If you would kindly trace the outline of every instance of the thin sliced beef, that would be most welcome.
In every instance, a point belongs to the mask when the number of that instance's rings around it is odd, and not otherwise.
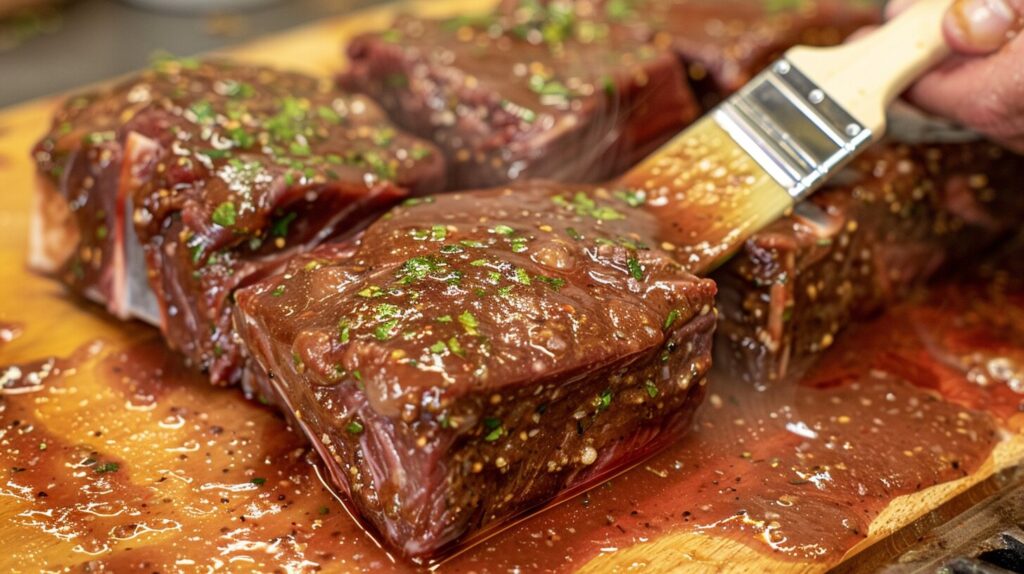
[[[672,54],[637,39],[632,29],[604,23],[544,13],[525,23],[495,16],[457,18],[440,22],[401,17],[385,32],[361,36],[348,46],[351,68],[340,80],[343,86],[365,92],[379,102],[400,126],[436,142],[449,156],[452,186],[459,189],[496,186],[520,178],[543,178],[564,181],[602,181],[634,164],[696,117],[698,109]]]
[[[195,366],[208,370],[214,383],[237,382],[242,358],[230,328],[231,291],[275,271],[290,257],[332,237],[353,232],[406,195],[434,192],[444,187],[443,156],[431,145],[395,130],[378,107],[364,97],[338,94],[329,83],[298,74],[194,60],[166,60],[120,85],[70,99],[57,113],[51,132],[35,147],[40,176],[38,209],[34,226],[32,263],[36,268],[57,274],[69,287],[107,305],[112,313],[123,318],[135,316],[160,325],[169,344],[184,353]]]
[[[714,276],[720,287],[720,326],[716,352],[719,362],[762,384],[794,375],[831,344],[839,331],[854,320],[864,318],[903,298],[910,289],[950,264],[969,262],[1017,228],[1024,213],[1024,198],[1018,185],[1024,170],[1024,159],[990,144],[980,141],[960,144],[881,144],[857,161],[845,179],[811,197],[811,209],[800,209],[749,239],[741,252]]]
[[[236,327],[256,360],[265,370],[268,392],[290,412],[324,458],[331,479],[384,542],[403,555],[423,562],[436,558],[530,510],[580,490],[627,467],[683,433],[703,396],[715,319],[713,282],[689,275],[665,252],[650,246],[651,217],[605,189],[534,182],[488,191],[450,194],[398,207],[369,227],[358,243],[327,246],[293,262],[285,273],[237,292]]]

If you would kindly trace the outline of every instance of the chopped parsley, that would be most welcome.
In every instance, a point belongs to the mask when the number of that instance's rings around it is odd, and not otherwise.
[[[120,469],[119,464],[115,462],[108,462],[97,466],[93,469],[96,473],[101,474],[116,472]]]
[[[525,269],[521,268],[516,268],[513,280],[520,284],[527,285],[531,285],[531,280],[529,275]]]
[[[297,218],[297,214],[294,212],[290,212],[273,223],[271,227],[271,235],[275,237],[285,237],[287,236],[290,223]]]
[[[647,380],[644,385],[646,391],[650,398],[655,398],[659,393],[657,386],[651,380]]]
[[[473,314],[469,311],[466,311],[459,315],[458,319],[460,323],[469,335],[477,335],[478,333],[477,329],[479,325],[477,320]]]
[[[625,219],[624,215],[611,207],[599,205],[596,201],[583,192],[577,192],[573,197],[571,201],[560,195],[553,196],[552,200],[555,204],[572,210],[579,215],[593,218],[602,221],[607,221]]]
[[[351,434],[357,435],[362,433],[364,431],[364,427],[362,423],[356,419],[352,419],[346,426],[346,431]]]
[[[627,260],[627,265],[629,272],[632,277],[638,281],[643,280],[643,269],[639,261],[635,258],[632,257]]]
[[[663,324],[663,329],[667,329],[671,327],[680,316],[679,310],[672,309],[667,316]]]
[[[502,426],[500,419],[492,417],[486,417],[483,421],[485,429],[489,432],[484,436],[484,440],[488,442],[493,442],[499,439],[505,432]]]
[[[216,207],[212,214],[212,221],[216,224],[222,227],[231,227],[236,223],[237,215],[235,205],[230,202],[223,202]]]

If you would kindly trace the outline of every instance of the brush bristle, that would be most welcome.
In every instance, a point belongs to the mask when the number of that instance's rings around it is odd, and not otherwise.
[[[679,259],[695,274],[705,274],[721,264],[741,246],[751,235],[787,213],[793,207],[793,200],[786,189],[779,184],[709,116],[705,116],[622,177],[618,184],[646,193],[646,208],[657,216],[661,228],[660,238],[677,252]]]

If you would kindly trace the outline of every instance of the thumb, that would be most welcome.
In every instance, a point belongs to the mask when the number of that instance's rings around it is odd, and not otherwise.
[[[988,54],[998,50],[1017,34],[1024,25],[1024,0],[955,0],[943,21],[944,32],[948,42],[954,50],[963,54],[974,55]]]

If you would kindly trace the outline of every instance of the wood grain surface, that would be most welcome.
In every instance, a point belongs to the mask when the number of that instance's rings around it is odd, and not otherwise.
[[[136,324],[119,323],[65,295],[59,283],[30,273],[25,266],[28,214],[31,206],[34,174],[28,150],[45,129],[56,99],[43,99],[0,111],[0,298],[0,321],[22,324],[23,335],[0,348],[0,365],[54,356],[66,356],[91,341],[99,339],[114,347],[152,336],[152,330]],[[385,6],[318,23],[229,50],[222,54],[241,60],[324,75],[332,74],[343,66],[342,44],[356,32],[384,27],[400,8],[433,15],[488,8],[479,2],[450,0],[425,1]],[[647,572],[694,571],[767,572],[822,572],[836,563],[799,563],[777,559],[735,540],[690,533],[663,536],[654,541],[598,556],[582,567],[582,572],[631,571],[641,569]],[[970,476],[894,500],[872,524],[869,538],[846,554],[849,561],[862,549],[878,542],[1000,470],[1024,461],[1024,438],[1008,434],[982,469]],[[3,494],[0,486],[0,538],[6,545],[0,557],[0,570],[33,571],[44,562],[57,561],[70,546],[52,542],[37,530],[19,527],[12,518],[25,511],[25,503]],[[155,421],[128,410],[114,394],[105,394],[100,381],[86,381],[79,375],[79,389],[93,397],[89,407],[113,420],[122,419],[126,435],[149,432]],[[126,441],[122,455],[137,465],[160,465],[159,458],[147,454],[174,444],[176,438],[167,433],[150,432],[145,441]],[[60,425],[59,413],[48,413],[41,407],[41,417],[51,416],[49,433],[71,435],[80,431]],[[205,401],[239,401],[237,392],[214,390],[199,398]],[[244,570],[248,567],[228,564],[226,570]],[[8,468],[5,452],[0,452],[3,469]],[[336,570],[347,570],[342,560]]]

